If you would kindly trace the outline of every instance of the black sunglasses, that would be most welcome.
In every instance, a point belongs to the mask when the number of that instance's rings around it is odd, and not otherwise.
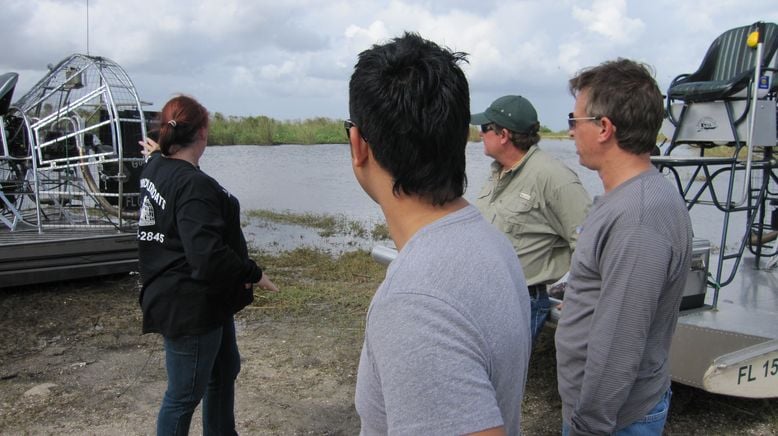
[[[486,133],[491,130],[495,130],[496,126],[492,123],[488,124],[482,124],[480,127],[480,129],[482,133]]]
[[[350,129],[355,126],[355,122],[354,124],[350,119],[348,119],[344,121],[344,127],[347,139],[351,140],[350,139]]]
[[[349,119],[348,119],[344,121],[344,127],[346,135],[348,141],[350,141],[350,130],[352,127],[356,127],[355,123]],[[369,142],[365,136],[360,132],[362,138],[365,142]]]

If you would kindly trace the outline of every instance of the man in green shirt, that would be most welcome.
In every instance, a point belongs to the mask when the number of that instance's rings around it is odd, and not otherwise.
[[[531,103],[523,97],[515,95],[499,97],[483,113],[471,114],[471,124],[480,125],[485,154],[494,158],[491,175],[476,201],[476,205],[485,217],[508,236],[519,258],[529,288],[531,300],[531,325],[533,342],[542,329],[551,306],[545,286],[558,280],[569,270],[571,257],[578,237],[578,229],[586,216],[591,200],[575,172],[537,146],[540,139],[537,114]]]

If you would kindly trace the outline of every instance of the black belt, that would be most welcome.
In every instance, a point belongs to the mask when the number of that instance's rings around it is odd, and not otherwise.
[[[547,290],[546,289],[546,285],[544,284],[535,284],[537,285],[532,285],[528,286],[528,288],[530,296],[536,297],[539,293],[539,292]]]

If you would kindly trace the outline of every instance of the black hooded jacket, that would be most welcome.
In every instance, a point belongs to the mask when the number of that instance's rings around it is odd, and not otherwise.
[[[167,337],[202,334],[218,326],[253,300],[252,289],[246,290],[244,284],[258,282],[262,275],[261,269],[249,258],[246,243],[240,224],[240,203],[212,178],[188,162],[178,159],[166,158],[155,152],[141,172],[140,209],[138,236],[142,286],[140,301],[143,313],[143,333],[157,332]]]

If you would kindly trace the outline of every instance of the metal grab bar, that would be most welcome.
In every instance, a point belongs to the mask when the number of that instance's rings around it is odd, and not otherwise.
[[[759,100],[758,90],[761,73],[761,63],[764,41],[764,26],[761,22],[757,24],[758,40],[756,47],[754,74],[752,81],[750,116],[746,139],[747,155],[742,194],[740,200],[733,202],[734,207],[738,207],[744,204],[748,197],[749,193],[749,185],[751,178],[751,170],[753,151],[753,142],[756,120],[757,105]],[[738,159],[736,154],[735,159]]]

